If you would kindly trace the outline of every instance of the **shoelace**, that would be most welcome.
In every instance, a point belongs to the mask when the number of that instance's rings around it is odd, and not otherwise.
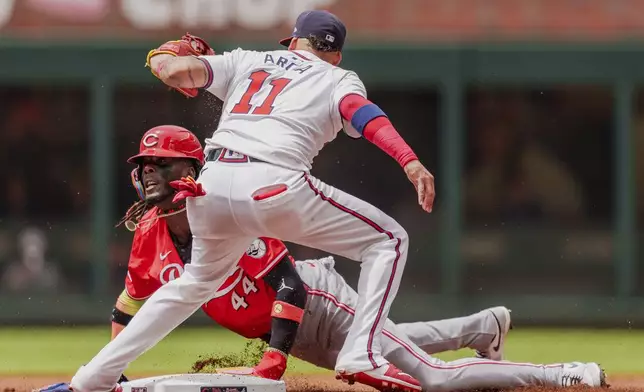
[[[574,375],[566,374],[562,376],[562,378],[561,383],[562,387],[567,387],[575,385],[580,384],[582,380],[582,376],[580,375]]]

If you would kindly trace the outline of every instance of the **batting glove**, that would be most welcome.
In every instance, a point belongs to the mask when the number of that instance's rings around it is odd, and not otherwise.
[[[287,355],[277,350],[269,349],[264,355],[259,364],[253,367],[221,368],[217,369],[217,373],[224,374],[252,376],[276,380],[280,380],[285,372],[287,365]]]
[[[275,380],[280,380],[285,372],[287,367],[287,362],[288,356],[284,353],[278,350],[272,349],[268,349],[265,353],[258,365],[253,368],[255,374],[260,377]]]
[[[67,383],[57,383],[38,389],[38,392],[67,392],[72,391],[71,386]]]
[[[69,384],[70,383],[57,383],[42,388],[37,390],[39,392],[73,392],[73,390]],[[120,385],[121,382],[126,382],[129,380],[122,374],[119,382],[111,392],[122,392],[122,388]]]
[[[176,203],[185,199],[188,197],[196,197],[203,196],[207,193],[203,189],[201,184],[196,182],[192,177],[188,176],[189,177],[182,177],[181,180],[172,181],[168,184],[178,191],[173,198],[173,203]]]

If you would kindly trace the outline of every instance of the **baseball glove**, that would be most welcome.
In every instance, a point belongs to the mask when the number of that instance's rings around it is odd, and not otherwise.
[[[167,54],[180,57],[191,56],[213,55],[216,54],[206,41],[199,37],[187,33],[179,40],[168,41],[157,48],[150,50],[146,59],[146,67],[150,68],[152,73],[158,78],[158,70],[152,69],[150,63],[150,59],[154,56],[160,54]],[[176,88],[177,91],[190,98],[195,98],[198,94],[198,89],[190,88]]]
[[[173,199],[173,203],[177,203],[183,200],[188,197],[197,197],[204,196],[206,193],[203,188],[201,183],[197,183],[192,177],[188,176],[189,177],[182,177],[180,180],[172,181],[169,184],[177,191]]]

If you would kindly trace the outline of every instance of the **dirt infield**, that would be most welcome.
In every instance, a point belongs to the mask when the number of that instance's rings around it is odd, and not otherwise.
[[[347,386],[333,379],[333,377],[328,375],[305,376],[299,375],[286,377],[286,380],[289,392],[365,392],[374,391],[373,389],[361,386]],[[0,392],[28,392],[35,388],[41,387],[49,384],[66,380],[69,376],[56,377],[48,376],[28,376],[24,377],[10,376],[8,377],[0,376]],[[611,386],[610,392],[644,392],[644,376],[623,376],[610,378],[610,374],[608,380]],[[526,388],[519,391],[524,392],[547,392],[553,388]],[[589,388],[580,387],[566,389],[566,391],[574,392],[588,391]]]

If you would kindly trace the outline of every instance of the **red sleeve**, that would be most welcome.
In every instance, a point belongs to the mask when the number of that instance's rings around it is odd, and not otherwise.
[[[137,231],[134,237],[130,257],[128,264],[128,270],[125,281],[125,288],[128,295],[135,300],[143,300],[149,297],[159,288],[158,283],[149,277],[150,261],[155,259],[146,256],[145,237]]]
[[[386,116],[381,116],[375,118],[366,124],[362,132],[363,136],[397,161],[403,167],[410,162],[418,159],[416,155],[411,148],[403,139]],[[372,103],[372,102],[357,94],[349,94],[341,100],[339,109],[342,116],[345,120],[350,121],[355,113],[361,108]]]
[[[267,275],[288,253],[286,246],[282,241],[272,238],[260,237],[254,241],[240,260],[239,265],[245,272],[256,280],[261,279]]]

